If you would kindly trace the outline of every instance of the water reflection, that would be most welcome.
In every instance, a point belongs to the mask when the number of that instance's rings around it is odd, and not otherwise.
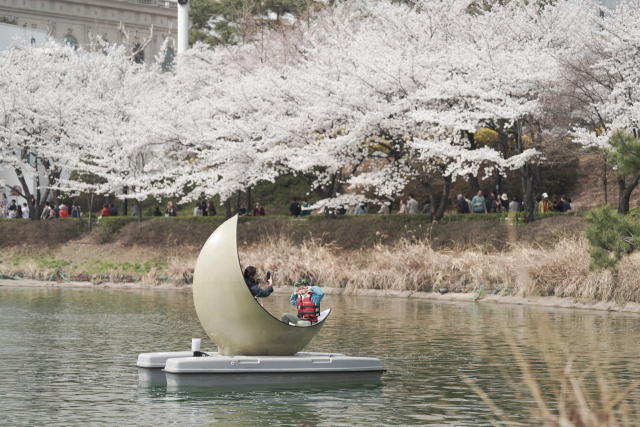
[[[549,377],[544,350],[562,357],[575,353],[578,362],[591,360],[595,350],[614,380],[623,385],[640,377],[637,363],[639,318],[635,315],[464,303],[437,303],[399,299],[340,297],[324,297],[323,308],[334,307],[331,318],[307,350],[379,357],[388,371],[377,386],[300,387],[172,390],[163,386],[140,387],[134,365],[139,352],[188,350],[191,337],[206,338],[195,313],[190,292],[124,292],[84,290],[0,289],[0,425],[73,425],[88,424],[131,425],[198,425],[211,423],[245,425],[490,425],[491,411],[461,379],[460,374],[470,377],[506,412],[524,426],[533,423],[527,408],[534,404],[521,381],[522,375],[504,331],[510,331],[518,353],[531,359],[533,374],[542,379]],[[272,296],[264,300],[265,307],[276,316],[292,310],[286,296]],[[216,351],[214,344],[203,338],[203,350]],[[585,382],[596,388],[596,377],[587,375]],[[550,392],[546,397],[553,404]]]

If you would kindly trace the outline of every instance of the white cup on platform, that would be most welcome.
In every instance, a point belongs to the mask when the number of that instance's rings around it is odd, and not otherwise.
[[[194,339],[196,338],[192,339],[192,346],[191,351],[195,352],[196,351],[200,351],[201,341],[201,339]]]

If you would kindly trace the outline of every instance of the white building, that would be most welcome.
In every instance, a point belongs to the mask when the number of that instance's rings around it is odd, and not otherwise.
[[[89,34],[98,35],[108,42],[113,43],[122,42],[118,28],[121,21],[134,39],[133,43],[141,43],[143,39],[150,36],[150,29],[153,25],[152,40],[143,52],[144,58],[152,59],[159,50],[163,42],[162,33],[171,32],[176,35],[177,10],[175,2],[159,0],[11,0],[0,0],[0,17],[17,21],[18,26],[24,26],[28,29],[44,31],[56,39],[64,40],[73,45],[86,46],[90,44]]]
[[[151,36],[150,42],[136,59],[151,61],[159,50],[164,39],[163,34],[176,35],[177,12],[176,3],[172,1],[152,0],[0,0],[0,17],[17,23],[17,25],[0,23],[0,49],[7,49],[16,37],[38,46],[46,42],[48,36],[58,40],[63,40],[74,46],[90,46],[90,34],[100,36],[109,43],[122,43],[122,35],[118,29],[122,22],[134,45]],[[13,170],[4,170],[0,169],[0,195],[5,192],[10,200],[15,199],[20,204],[26,200],[11,194],[11,188],[21,185]],[[36,177],[26,173],[25,180],[32,194],[36,187]],[[37,166],[41,186],[46,185],[47,181],[43,166]]]
[[[17,26],[3,23],[0,23],[0,50],[7,49],[11,45],[14,38],[17,37],[21,40],[30,41],[33,45],[40,46],[47,41],[47,35],[46,31]]]

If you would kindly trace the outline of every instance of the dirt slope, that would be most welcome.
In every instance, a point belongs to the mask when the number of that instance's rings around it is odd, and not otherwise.
[[[578,208],[583,209],[604,204],[604,188],[602,180],[603,172],[603,160],[601,154],[594,154],[581,157],[576,186],[573,194],[569,195]],[[619,194],[615,171],[609,165],[607,168],[607,202],[617,208]],[[634,208],[640,207],[640,188],[636,188],[632,194],[629,207]]]

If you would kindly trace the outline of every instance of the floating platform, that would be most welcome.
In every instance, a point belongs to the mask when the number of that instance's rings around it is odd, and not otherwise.
[[[157,383],[166,381],[169,387],[196,386],[235,386],[248,385],[349,383],[378,382],[385,370],[378,358],[350,357],[336,353],[299,352],[291,356],[222,356],[215,352],[205,353],[209,356],[196,357],[190,352],[141,353],[137,364],[140,381]]]

